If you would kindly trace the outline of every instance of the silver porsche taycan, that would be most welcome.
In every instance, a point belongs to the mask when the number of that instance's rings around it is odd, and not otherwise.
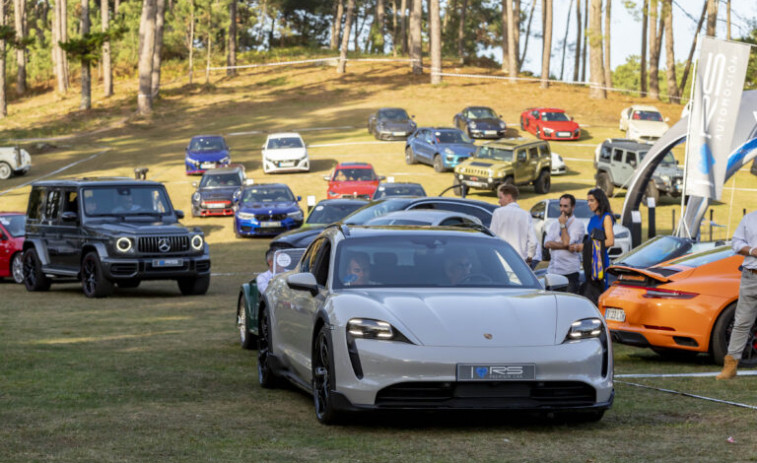
[[[547,290],[510,246],[482,229],[406,227],[348,227],[344,225],[328,227],[308,248],[295,269],[273,278],[260,305],[258,373],[261,386],[269,388],[286,379],[313,394],[317,420],[328,424],[339,420],[348,412],[367,410],[492,409],[556,412],[584,420],[599,420],[614,398],[612,353],[607,328],[597,308],[584,297]]]

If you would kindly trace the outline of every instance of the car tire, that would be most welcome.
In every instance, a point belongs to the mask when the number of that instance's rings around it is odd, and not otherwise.
[[[538,126],[537,126],[535,131],[535,135],[537,139],[541,139],[542,138],[541,135],[540,127]]]
[[[23,259],[23,265],[24,281],[27,291],[48,291],[52,283],[51,279],[46,276],[42,270],[42,265],[35,249],[33,248],[29,248],[24,252]]]
[[[20,284],[24,283],[23,262],[23,254],[19,251],[14,254],[11,259],[10,273],[15,283]]]
[[[316,417],[320,423],[328,425],[338,423],[341,417],[339,412],[335,407],[333,395],[334,393],[334,362],[331,333],[327,325],[323,324],[316,337],[312,353],[312,372],[313,382],[312,387]]]
[[[544,234],[543,233],[541,242],[542,250],[542,261],[549,261],[551,258],[551,250],[544,247],[544,244],[546,240],[546,234]]]
[[[141,280],[137,279],[128,279],[126,280],[121,280],[116,282],[117,286],[120,288],[127,289],[131,289],[136,288],[141,284]]]
[[[453,181],[453,185],[454,187],[452,190],[454,195],[457,196],[467,196],[468,190],[468,186],[461,183],[461,182],[458,177],[454,177]]]
[[[206,275],[207,276],[189,277],[181,278],[177,280],[177,283],[181,293],[186,296],[193,295],[202,295],[206,294],[209,288],[210,280],[210,276]]]
[[[534,183],[535,192],[539,194],[544,194],[549,193],[551,186],[551,177],[549,172],[546,169],[541,171],[537,179]]]
[[[113,283],[105,277],[99,257],[97,253],[93,251],[86,254],[81,264],[81,277],[82,289],[85,296],[89,298],[103,298],[112,294],[113,290]]]
[[[257,337],[252,334],[249,317],[247,317],[247,313],[244,294],[241,290],[238,297],[237,312],[237,325],[240,331],[240,344],[243,349],[252,350],[256,348],[258,342]]]
[[[259,311],[258,362],[258,381],[262,388],[269,389],[273,389],[279,386],[280,381],[271,367],[270,361],[271,359],[271,334],[269,312],[265,306]]]
[[[734,317],[736,309],[737,303],[734,302],[723,310],[714,326],[711,336],[710,349],[710,354],[716,364],[723,365],[724,358],[728,351],[728,347],[734,322]],[[755,348],[755,337],[757,334],[757,321],[752,327],[744,350],[739,365],[751,367],[757,365],[757,348]]]
[[[440,154],[436,154],[433,159],[433,166],[435,171],[439,173],[445,172],[447,170],[444,165],[443,160]]]
[[[4,162],[0,162],[0,180],[5,180],[11,177],[13,171],[8,163]]]
[[[608,197],[612,197],[614,187],[611,180],[609,176],[606,172],[601,172],[597,174],[597,182],[596,186],[604,191]]]
[[[417,161],[411,146],[407,146],[405,150],[405,160],[407,165],[411,165],[416,164]]]

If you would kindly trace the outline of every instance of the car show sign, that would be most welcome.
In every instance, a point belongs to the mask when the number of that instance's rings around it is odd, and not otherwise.
[[[733,135],[736,124],[751,45],[705,37],[702,42],[698,67],[694,86],[686,153],[685,194],[699,196],[717,200],[721,198],[728,158],[732,150]]]

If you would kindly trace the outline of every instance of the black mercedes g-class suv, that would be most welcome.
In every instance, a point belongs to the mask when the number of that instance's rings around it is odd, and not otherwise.
[[[40,181],[33,183],[28,205],[23,260],[24,283],[28,291],[46,291],[54,281],[79,280],[86,297],[105,297],[111,294],[115,284],[122,288],[135,288],[144,280],[175,279],[183,295],[198,295],[207,293],[210,281],[210,267],[209,248],[200,229],[188,229],[177,222],[185,216],[182,211],[174,209],[164,185],[158,182],[125,178],[97,178],[91,179]]]

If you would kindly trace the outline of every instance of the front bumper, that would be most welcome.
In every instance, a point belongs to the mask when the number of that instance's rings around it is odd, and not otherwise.
[[[127,279],[154,280],[171,279],[210,275],[211,262],[208,254],[197,256],[172,256],[168,257],[162,256],[131,258],[102,258],[103,271],[108,279],[116,282]]]
[[[580,137],[580,129],[573,131],[555,131],[549,134],[543,131],[541,133],[541,138],[545,140],[578,140]]]
[[[236,233],[241,236],[274,236],[287,231],[301,227],[303,220],[296,221],[290,218],[286,218],[281,220],[268,219],[262,220],[243,220],[236,217],[234,226]]]
[[[234,211],[231,202],[223,200],[225,201],[204,201],[199,204],[193,204],[192,212],[194,216],[198,217],[219,216],[230,216],[234,215]]]
[[[492,138],[501,138],[505,137],[506,132],[506,128],[490,129],[482,129],[478,128],[474,129],[469,127],[468,130],[469,135],[473,138],[479,138],[483,139]]]
[[[389,141],[394,140],[403,140],[407,139],[407,137],[413,133],[413,130],[407,131],[402,130],[398,131],[384,130],[378,130],[377,128],[376,134],[376,138]]]
[[[229,162],[211,161],[205,161],[201,162],[197,161],[189,161],[185,160],[185,171],[186,175],[192,175],[203,174],[207,170],[229,166]]]
[[[463,174],[456,174],[455,175],[460,181],[460,183],[465,185],[470,188],[492,190],[496,189],[497,185],[503,182],[505,179],[498,177],[486,177]]]
[[[309,157],[293,159],[281,159],[277,160],[265,159],[263,161],[266,172],[307,172],[310,170]]]
[[[344,328],[332,330],[336,379],[336,391],[355,409],[492,409],[545,410],[610,408],[613,400],[613,370],[611,344],[595,339],[550,346],[494,348],[429,347],[404,343],[358,339],[354,344],[362,372],[361,378],[357,378],[348,350]],[[535,378],[527,380],[491,381],[457,381],[457,364],[480,364],[535,365]]]
[[[566,166],[562,165],[564,166],[553,167],[551,170],[551,175],[562,175],[566,173],[568,171],[567,170]]]

